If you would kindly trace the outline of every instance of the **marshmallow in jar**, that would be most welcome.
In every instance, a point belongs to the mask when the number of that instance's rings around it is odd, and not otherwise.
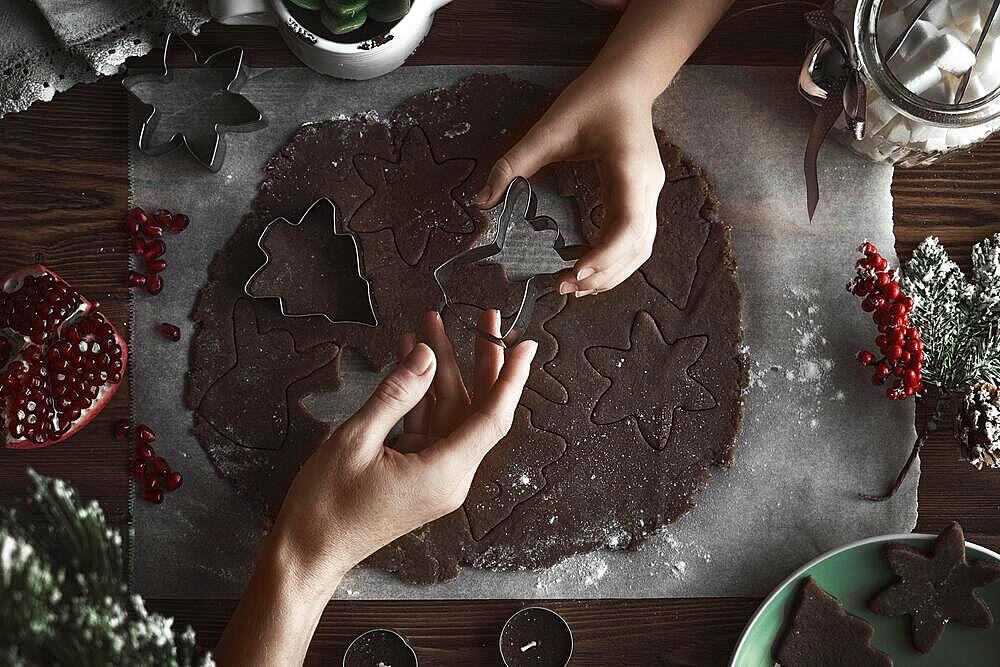
[[[848,130],[842,115],[833,133],[858,153],[875,161],[905,166],[928,164],[981,141],[1000,128],[1000,48],[996,45],[1000,30],[1000,14],[993,5],[1000,5],[1000,0],[837,0],[833,10],[853,36],[867,90],[864,137],[859,140]],[[838,54],[818,43],[810,52],[805,71],[820,88],[831,75],[843,62],[827,63]]]

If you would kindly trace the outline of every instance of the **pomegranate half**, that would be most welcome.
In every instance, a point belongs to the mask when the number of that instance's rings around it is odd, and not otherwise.
[[[128,354],[126,343],[114,326],[98,309],[98,304],[89,300],[52,271],[41,265],[33,265],[16,270],[0,280],[0,430],[5,448],[22,449],[41,448],[69,438],[95,418],[116,392],[124,376]]]

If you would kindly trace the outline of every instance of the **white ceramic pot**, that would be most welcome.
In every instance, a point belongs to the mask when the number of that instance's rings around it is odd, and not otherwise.
[[[399,67],[420,44],[430,29],[434,13],[452,0],[413,0],[411,10],[382,37],[355,43],[337,42],[323,38],[301,25],[290,12],[282,0],[211,0],[210,5],[213,16],[222,23],[241,25],[272,25],[277,28],[291,51],[310,68],[327,75],[347,79],[368,79],[383,75]]]

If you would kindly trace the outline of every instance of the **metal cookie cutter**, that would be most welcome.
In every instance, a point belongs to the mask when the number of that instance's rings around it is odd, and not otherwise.
[[[123,80],[123,86],[139,102],[151,109],[139,128],[138,147],[143,153],[154,156],[163,155],[183,146],[198,163],[215,173],[223,164],[226,151],[225,135],[229,132],[252,132],[264,127],[268,124],[262,113],[242,95],[238,93],[247,80],[247,70],[244,64],[244,50],[239,46],[230,47],[214,53],[202,60],[191,44],[179,35],[169,34],[164,45],[163,65],[161,73],[138,74],[127,77]],[[202,144],[184,131],[174,133],[168,140],[156,143],[154,139],[155,132],[161,118],[160,110],[154,105],[147,103],[135,92],[135,88],[145,84],[169,85],[173,80],[173,72],[168,64],[170,50],[177,41],[192,53],[194,64],[200,68],[212,68],[214,62],[236,53],[236,64],[233,77],[221,91],[233,97],[233,101],[241,105],[240,113],[246,115],[246,119],[235,122],[229,120],[212,122],[213,139]]]
[[[568,665],[573,653],[574,643],[572,632],[568,623],[561,615],[550,609],[543,607],[527,607],[517,612],[508,619],[501,630],[499,645],[504,667],[564,667]]]
[[[365,632],[354,639],[347,647],[343,660],[344,667],[366,667],[370,665],[383,665],[394,667],[418,667],[418,662],[415,650],[401,634],[389,629],[379,628]]]
[[[572,262],[582,256],[589,247],[585,245],[567,245],[559,227],[551,217],[536,215],[537,199],[528,181],[522,177],[517,177],[509,185],[502,203],[495,235],[491,241],[462,252],[446,261],[434,270],[433,275],[444,301],[442,312],[457,305],[449,296],[446,285],[455,272],[463,266],[482,262],[502,253],[511,230],[515,224],[527,223],[536,231],[550,230],[556,232],[553,249],[564,262]],[[533,275],[527,278],[519,305],[509,323],[502,325],[500,337],[482,330],[476,323],[470,322],[459,314],[461,322],[480,336],[501,347],[507,347],[515,342],[521,329],[530,322],[535,303],[542,296],[554,290],[556,273]]]
[[[355,324],[374,327],[378,325],[370,284],[363,274],[360,249],[356,237],[351,232],[341,229],[335,204],[328,198],[317,199],[295,223],[282,217],[274,219],[266,225],[256,243],[265,256],[265,261],[251,275],[244,286],[244,294],[255,299],[277,299],[282,316],[289,317],[323,317],[333,324]],[[293,313],[288,311],[285,298],[278,294],[261,294],[254,291],[253,282],[271,263],[271,255],[265,246],[266,240],[276,225],[280,224],[298,227],[304,223],[317,224],[328,224],[333,236],[349,239],[353,250],[350,258],[352,270],[351,275],[357,278],[356,286],[360,289],[363,285],[365,298],[364,303],[367,307],[367,318],[340,317],[336,314],[323,312]]]

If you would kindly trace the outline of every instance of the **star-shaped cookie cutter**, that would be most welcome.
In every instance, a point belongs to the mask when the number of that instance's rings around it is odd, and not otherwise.
[[[432,273],[443,298],[442,312],[456,306],[456,302],[451,299],[445,285],[459,267],[482,262],[501,253],[505,246],[510,232],[515,224],[526,223],[536,231],[556,231],[553,248],[563,261],[570,262],[580,258],[590,247],[585,245],[568,245],[555,221],[550,217],[537,215],[537,198],[528,181],[522,177],[516,177],[508,186],[502,202],[494,237],[490,242],[473,247],[449,259],[437,267]],[[505,348],[515,343],[523,327],[530,323],[535,303],[541,297],[555,289],[557,272],[528,276],[519,305],[509,323],[501,325],[501,335],[497,336],[468,321],[459,314],[458,318],[465,326],[492,343]]]
[[[257,245],[265,257],[265,261],[253,272],[244,285],[244,293],[249,297],[255,299],[277,299],[281,314],[286,317],[322,317],[334,324],[355,324],[374,327],[379,324],[372,295],[370,282],[366,279],[362,270],[362,260],[359,244],[354,234],[341,227],[335,204],[331,199],[324,197],[312,203],[296,223],[282,217],[274,218],[266,225],[257,241]],[[332,235],[350,239],[353,249],[352,266],[356,275],[365,288],[365,300],[371,320],[341,319],[332,314],[323,312],[303,313],[288,313],[285,299],[280,295],[256,294],[250,286],[257,276],[262,273],[271,262],[272,258],[265,246],[265,241],[271,230],[276,224],[285,224],[293,226],[300,226],[313,214],[317,207],[328,207],[330,212]]]
[[[244,65],[244,51],[242,47],[236,46],[226,48],[201,59],[192,45],[181,36],[172,33],[167,36],[164,47],[162,71],[158,73],[138,74],[126,77],[122,82],[125,89],[139,102],[151,109],[140,125],[137,144],[140,151],[151,156],[163,155],[183,146],[198,163],[213,172],[217,172],[223,164],[226,151],[225,135],[229,132],[247,133],[261,129],[267,125],[267,120],[257,108],[238,92],[247,81],[247,69]],[[234,75],[223,91],[236,95],[253,110],[247,121],[236,124],[214,123],[215,141],[206,158],[200,155],[194,141],[183,131],[174,133],[167,141],[156,143],[153,138],[160,119],[160,111],[156,106],[146,103],[133,89],[147,83],[168,84],[173,81],[173,72],[168,63],[170,51],[175,41],[181,43],[190,52],[197,67],[211,68],[215,59],[223,59],[233,53],[237,54]]]

